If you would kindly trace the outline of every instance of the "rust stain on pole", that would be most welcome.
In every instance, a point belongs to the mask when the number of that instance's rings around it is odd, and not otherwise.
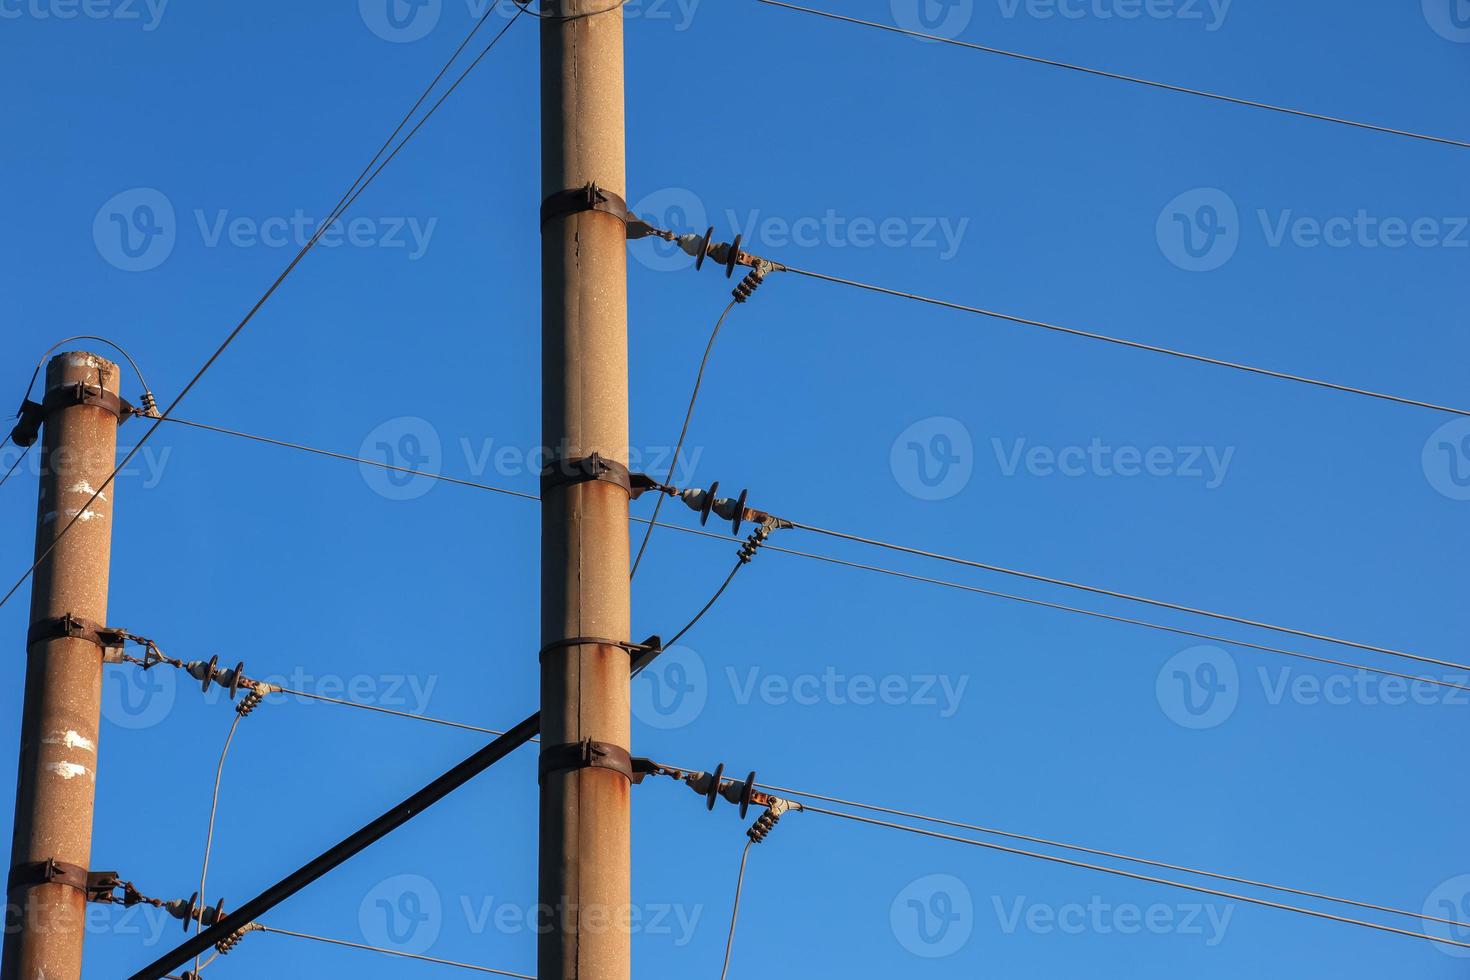
[[[102,676],[102,650],[83,638],[40,639],[28,648],[11,866],[12,873],[52,860],[85,869],[89,866],[97,762]],[[118,418],[96,404],[77,404],[51,409],[44,423],[36,546],[38,558],[80,511],[80,517],[34,574],[31,609],[31,623],[71,616],[106,624],[115,483],[81,512],[115,466]],[[2,976],[8,980],[79,980],[86,909],[83,893],[64,883],[29,885],[18,881],[8,891]],[[74,352],[53,357],[46,371],[46,393],[82,384],[118,393],[120,372],[114,363],[91,354]]]

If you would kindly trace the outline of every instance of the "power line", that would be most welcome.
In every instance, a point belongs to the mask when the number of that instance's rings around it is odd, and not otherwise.
[[[169,422],[188,427],[230,436],[259,443],[385,470],[462,486],[536,502],[541,499],[536,494],[512,490],[483,483],[395,465],[382,461],[340,453],[218,426],[183,419],[169,418]]]
[[[1243,640],[1140,620],[978,587],[804,551],[771,545],[768,549],[775,552],[855,569],[878,573],[924,584],[932,585],[1078,615],[1285,656],[1323,665],[1340,667],[1470,692],[1470,687],[1431,677],[1396,672],[1360,664],[1312,655],[1297,651],[1253,643]],[[722,536],[693,529],[682,528],[688,533],[704,535],[719,540],[725,540]]]
[[[957,311],[979,315],[1019,325],[1034,327],[1068,335],[1159,354],[1194,362],[1226,368],[1252,374],[1459,416],[1470,416],[1469,410],[1293,374],[1140,342],[1045,321],[940,299],[813,271],[780,265],[779,269],[800,276]]]
[[[1301,888],[1166,862],[1160,860],[989,827],[767,783],[755,783],[757,788],[776,794],[803,798],[1020,841],[1207,878],[1404,917],[1463,928],[1470,924],[1429,914]],[[725,957],[725,972],[728,968],[749,850],[748,843],[741,859]],[[1089,864],[1063,861],[1078,867],[1115,873],[1141,880],[1193,889],[1191,885],[1122,872]],[[802,805],[809,811],[866,822],[863,817]],[[871,821],[878,825],[924,834],[922,830],[880,821]],[[438,719],[407,715],[422,721],[459,727],[468,727]],[[944,835],[932,835],[948,840],[987,846],[983,843]],[[1050,859],[1047,855],[1001,848],[1007,852]],[[695,771],[684,767],[665,765],[666,769],[687,773]],[[1255,900],[1207,890],[1207,893],[1249,901]],[[1273,903],[1258,903],[1295,911],[1302,910]],[[1355,920],[1326,916],[1338,920],[1355,924]]]
[[[10,467],[3,478],[0,478],[0,487],[4,486],[28,456],[31,446],[28,446],[23,448],[15,463]]]
[[[1033,63],[1197,97],[1365,130],[1462,148],[1470,148],[1470,142],[1383,126],[1366,122],[1235,97],[1210,91],[1186,87],[1130,75],[1112,72],[909,29],[894,25],[865,20],[779,0],[757,0],[764,4],[842,22],[955,46],[967,49]]]
[[[259,931],[271,934],[397,957],[470,971],[524,980],[537,980],[534,976],[403,951],[369,945],[261,925]]]
[[[1470,943],[1380,924],[1211,888],[1013,847],[951,835],[815,806],[803,806],[803,812],[815,813],[888,829],[892,829],[940,840],[964,844],[1002,853],[1025,857],[1085,870],[1089,870],[1143,882],[1168,886],[1192,892],[1356,926],[1382,932],[1470,949]]]
[[[1104,596],[1266,630],[1447,668],[1470,672],[1470,666],[1365,643],[1167,601],[1123,592],[978,561],[910,547],[792,521],[795,527],[822,535],[902,553]]]
[[[213,353],[198,370],[133,448],[128,453],[86,503],[68,522],[21,577],[0,600],[0,607],[4,606],[52,553],[60,541],[113,483],[117,477],[244,330],[325,233],[358,198],[517,21],[525,8],[519,7],[517,11],[444,94],[384,158],[383,155],[398,134],[428,97],[468,43],[467,38],[371,160],[362,173],[344,193],[331,213]],[[491,5],[469,33],[472,38],[496,7]],[[382,163],[373,169],[381,156]]]
[[[212,848],[212,844],[219,799],[219,793],[224,766],[238,726],[244,715],[237,712],[232,722],[220,756],[214,781],[203,860],[197,894],[201,911],[208,906],[205,889]],[[202,929],[204,917],[202,913],[194,922],[194,930],[196,937]],[[193,973],[197,977],[200,973],[199,956],[196,954]]]
[[[1136,619],[979,587],[766,543],[767,550],[839,566],[877,573],[906,580],[1029,605],[1042,608],[1280,655],[1318,664],[1361,671],[1458,690],[1470,691],[1470,686],[1421,675],[1407,674],[1229,637]],[[540,501],[536,495],[483,483],[400,466],[193,421],[169,419],[177,424],[314,455],[366,465],[529,501]],[[704,530],[633,516],[630,521],[721,542],[729,542],[729,537]],[[864,543],[877,544],[868,539],[857,539]],[[943,557],[921,552],[925,557]],[[952,559],[963,565],[964,560]]]
[[[717,319],[700,363],[684,420],[664,482],[667,486],[672,483],[679,459],[688,431],[705,372],[716,340],[726,319],[739,301],[732,300]],[[664,499],[664,494],[658,494],[653,513],[633,562],[629,578],[635,577],[650,540]]]
[[[729,930],[720,980],[725,980],[728,974],[743,888],[743,882],[751,848],[756,841],[748,839],[742,852],[732,910]]]
[[[1468,923],[1337,896],[1164,862],[1156,860],[987,827],[794,789],[759,783],[757,787],[777,794],[800,797],[979,833],[1082,853],[1269,890],[1400,916],[1431,921],[1458,927],[1470,927]]]
[[[349,701],[312,693],[285,688],[281,688],[276,693],[291,695],[353,708],[464,730],[495,736],[502,736],[506,732],[447,720],[422,714],[395,710],[375,705]]]

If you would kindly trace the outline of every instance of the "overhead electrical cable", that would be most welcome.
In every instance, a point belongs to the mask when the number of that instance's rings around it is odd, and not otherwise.
[[[117,477],[240,335],[326,232],[358,198],[518,20],[524,8],[518,6],[517,11],[441,97],[385,157],[384,153],[444,76],[468,43],[468,38],[462,44],[372,159],[359,177],[347,190],[329,215],[260,297],[159,416],[151,418],[153,423],[87,502],[66,524],[26,571],[0,600],[0,607],[4,606],[49,556],[63,537],[88,513],[91,506],[113,483]],[[497,7],[491,4],[469,33],[471,38]]]
[[[779,0],[756,0],[762,4],[845,23],[945,44],[980,52],[1181,94],[1318,121],[1461,148],[1470,148],[1470,142],[1283,106],[1094,68],[906,28],[898,25],[867,20]]]

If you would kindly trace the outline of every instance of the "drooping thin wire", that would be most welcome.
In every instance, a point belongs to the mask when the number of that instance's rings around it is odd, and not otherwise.
[[[511,490],[487,484],[399,466],[376,460],[344,454],[231,429],[178,418],[169,418],[170,423],[226,435],[255,442],[315,455],[425,478],[538,502],[540,498],[535,494]]]
[[[495,736],[503,736],[506,732],[443,719],[427,715],[395,710],[375,705],[349,701],[303,691],[281,688],[279,693],[395,716],[403,718]]]
[[[779,0],[757,0],[764,4],[838,21],[1024,61],[1202,98],[1381,133],[1463,148],[1470,148],[1470,142],[1393,128],[1346,118],[1333,116],[1186,87],[1026,54],[904,28],[896,25],[870,21]]]
[[[364,172],[371,171],[365,178],[361,177],[346,191],[333,211],[201,367],[95,492],[89,501],[72,517],[35,561],[0,600],[0,607],[4,606],[49,556],[59,543],[117,477],[244,330],[325,233],[373,182],[518,20],[525,8],[521,7],[439,99],[374,170],[373,165],[393,141],[392,135],[378,151]],[[471,37],[495,8],[493,3],[471,31]],[[463,44],[436,79],[434,86],[463,49]],[[416,110],[432,91],[432,84],[415,105]],[[395,136],[413,115],[412,109],[395,131]]]
[[[712,331],[700,363],[682,427],[664,483],[668,486],[672,485],[680,454],[686,438],[703,379],[715,342],[726,319],[739,301],[732,300],[718,318]],[[651,519],[632,565],[630,579],[635,577],[650,540],[666,494],[660,493],[656,501]]]
[[[674,637],[666,642],[666,646],[672,647],[689,632],[710,610],[726,591],[739,571],[746,565],[744,561],[737,563],[724,581],[707,603],[703,607]]]
[[[537,980],[534,976],[429,956],[304,933],[267,926],[261,926],[260,932],[386,955],[465,970],[524,980]]]
[[[1214,611],[1039,574],[906,546],[793,521],[795,527],[822,535],[915,556],[922,557],[1042,583],[1236,624],[1339,645],[1437,666],[1470,672],[1470,665],[1428,657],[1408,652]]]
[[[756,783],[757,788],[779,795],[819,801],[944,826],[1152,867],[1379,912],[1459,927],[1470,927],[1468,923],[1351,898],[1161,861],[1156,859],[1096,848],[903,810],[770,783]],[[725,962],[725,970],[729,963],[749,847],[748,842],[740,866]],[[387,713],[435,724],[497,734],[493,731],[430,717],[398,712]],[[665,764],[665,768],[688,775],[696,770]],[[367,705],[324,699],[349,706],[383,710]],[[817,808],[815,812],[832,813]],[[896,829],[910,829],[895,824]]]
[[[938,586],[1053,610],[1200,639],[1293,658],[1324,665],[1340,667],[1470,692],[1470,686],[1426,676],[1402,673],[1356,663],[1318,656],[1229,637],[1155,623],[978,587],[960,583],[778,546],[768,545],[767,550],[844,567],[873,572],[920,583]],[[694,529],[681,528],[688,533],[703,534],[718,540],[727,540],[722,536]]]
[[[1470,416],[1470,409],[1459,408],[1254,366],[1126,339],[1100,333],[954,302],[803,269],[782,265],[783,271],[813,279],[990,318],[1111,344],[1258,375],[1460,416]]]
[[[779,795],[800,797],[853,808],[1031,843],[1203,877],[1411,918],[1437,922],[1447,925],[1470,928],[1470,923],[1441,918],[1435,916],[1337,896],[1164,862],[1156,860],[941,818],[802,790],[757,783],[757,787]]]
[[[1148,883],[1168,886],[1196,893],[1299,914],[1315,918],[1347,924],[1382,932],[1470,949],[1470,943],[1426,934],[1249,896],[1076,860],[974,839],[951,835],[815,806],[805,806],[802,811],[820,814],[883,828],[896,830],[936,839],[979,847],[984,849],[1107,874]]]
[[[45,351],[39,360],[26,390],[25,399],[28,401],[48,357],[59,348],[66,344],[79,340],[95,341],[111,347],[121,354],[132,368],[144,392],[151,391],[138,364],[127,350],[119,344],[105,337],[94,335],[73,335],[58,341]]]
[[[1247,641],[1239,639],[1110,614],[868,564],[766,543],[766,550],[834,565],[877,573],[906,580],[1088,617],[1280,655],[1318,664],[1340,667],[1470,692],[1470,686],[1425,676],[1401,673],[1380,668]],[[428,472],[395,466],[379,461],[338,453],[201,423],[170,419],[174,422],[196,428],[320,456],[377,467],[531,501],[540,501],[536,495]],[[724,543],[730,540],[727,536],[699,529],[632,516],[629,521],[646,525],[652,523],[661,528]]]
[[[727,942],[721,976],[720,980],[726,980],[730,964],[738,914],[740,905],[744,877],[750,850],[754,842],[748,839],[742,853],[736,887]]]
[[[9,469],[3,478],[0,478],[0,487],[4,486],[21,465],[27,457],[32,447],[26,446],[22,451],[14,464]]]
[[[194,920],[195,936],[199,934],[203,925],[204,911],[208,906],[205,890],[218,804],[220,787],[224,765],[236,731],[243,715],[236,713],[231,725],[220,756],[214,781],[207,833],[198,891],[198,904],[199,916]],[[197,978],[201,970],[200,957],[196,955],[193,972]]]

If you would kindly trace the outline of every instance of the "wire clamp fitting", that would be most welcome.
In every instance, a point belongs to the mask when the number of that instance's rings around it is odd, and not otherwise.
[[[243,939],[250,932],[261,930],[265,927],[256,921],[245,924],[225,938],[216,943],[215,948],[220,955],[228,955]]]
[[[732,292],[732,296],[737,303],[743,303],[747,302],[764,281],[766,276],[775,269],[773,263],[761,258],[756,258],[751,270]]]
[[[762,843],[779,822],[782,816],[795,806],[791,802],[780,798],[772,798],[763,813],[747,831],[747,836],[753,844]]]

